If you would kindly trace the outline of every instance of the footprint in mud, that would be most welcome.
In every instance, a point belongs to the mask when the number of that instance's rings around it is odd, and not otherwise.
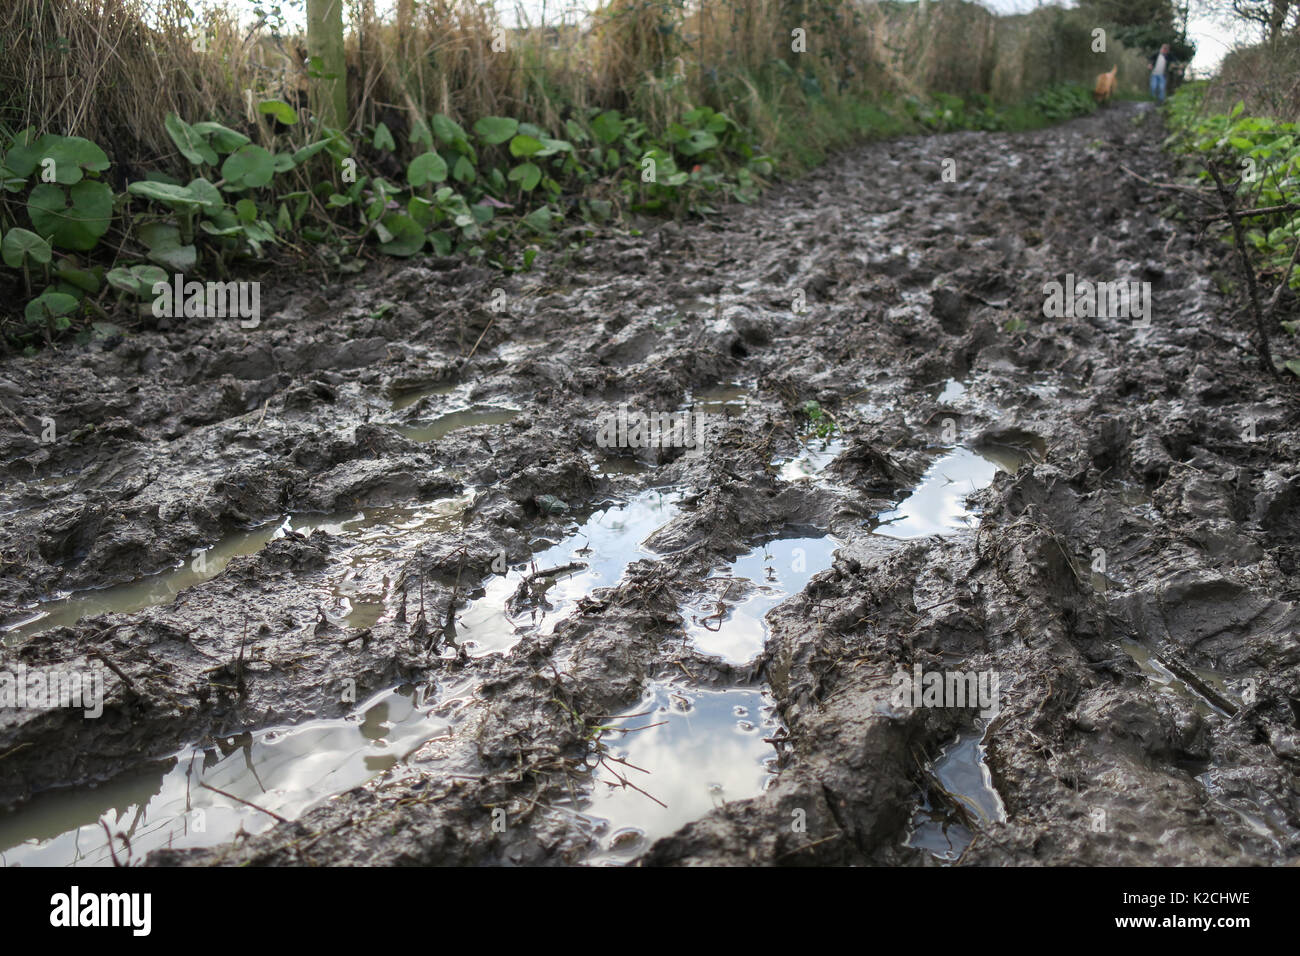
[[[667,683],[652,686],[637,706],[625,714],[609,720],[587,761],[592,773],[591,789],[580,799],[579,812],[601,826],[597,847],[585,862],[608,865],[626,863],[647,850],[652,843],[727,803],[760,795],[774,777],[777,754],[770,741],[780,729],[771,697],[763,690],[740,688],[717,691],[690,689]]]
[[[233,558],[256,554],[268,543],[291,532],[309,534],[318,528],[344,539],[347,549],[347,569],[329,587],[335,606],[330,612],[342,625],[366,627],[383,617],[389,579],[381,573],[384,556],[410,544],[414,537],[453,529],[470,498],[462,495],[406,507],[376,508],[332,515],[303,514],[291,516],[250,529],[233,532],[175,569],[121,585],[74,592],[25,609],[18,620],[0,632],[6,644],[14,644],[53,627],[74,625],[84,617],[108,613],[131,613],[172,602],[181,591],[219,576]]]
[[[970,527],[975,514],[966,505],[966,497],[990,485],[999,470],[1014,474],[1028,458],[1025,453],[1011,447],[983,446],[977,449],[958,448],[937,459],[925,473],[914,491],[893,510],[882,513],[869,524],[874,533],[892,538],[907,539],[949,534]]]
[[[505,424],[520,416],[522,409],[489,405],[474,405],[469,407],[448,412],[425,424],[405,425],[399,427],[399,431],[410,440],[417,442],[437,441],[453,431],[479,425],[496,425]]]
[[[961,734],[944,748],[928,769],[932,779],[930,789],[922,795],[914,812],[904,845],[927,851],[939,859],[950,862],[958,859],[973,840],[975,831],[993,823],[1006,822],[1006,812],[987,765],[984,741],[987,728],[983,726]]]
[[[726,570],[708,580],[711,594],[693,603],[686,611],[686,633],[702,652],[720,657],[732,664],[745,665],[761,654],[769,632],[765,617],[773,608],[803,589],[815,574],[831,566],[835,549],[841,542],[828,536],[778,538],[759,545],[736,559]]]
[[[508,652],[528,630],[540,628],[545,634],[584,597],[597,588],[616,585],[632,560],[656,556],[654,551],[639,544],[674,517],[682,494],[675,490],[653,489],[641,493],[628,502],[609,506],[570,530],[563,541],[534,555],[529,565],[489,579],[467,609],[455,617],[455,641],[464,643],[471,657]]]
[[[233,840],[240,831],[251,834],[265,831],[280,818],[293,820],[321,802],[353,788],[391,768],[427,740],[449,733],[455,713],[471,685],[465,684],[448,690],[431,703],[417,687],[400,687],[376,694],[350,715],[207,740],[139,770],[127,772],[101,784],[43,793],[39,799],[0,816],[0,860],[7,866],[113,866],[105,828],[128,838],[133,861],[158,848],[214,847]],[[120,861],[126,853],[120,838],[115,847]]]

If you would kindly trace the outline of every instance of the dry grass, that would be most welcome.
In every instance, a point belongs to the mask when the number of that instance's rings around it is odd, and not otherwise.
[[[350,0],[346,49],[351,129],[364,130],[381,120],[401,139],[415,117],[441,112],[468,123],[482,115],[510,115],[558,130],[564,119],[590,106],[624,109],[641,117],[655,134],[693,105],[712,105],[754,130],[765,147],[798,133],[790,128],[809,109],[809,96],[863,98],[890,92],[1022,92],[1038,75],[1021,62],[1044,58],[1041,44],[1007,42],[1000,22],[978,5],[951,0],[930,5],[924,18],[917,6],[881,6],[856,0],[705,0],[683,6],[674,0],[607,0],[582,27],[547,24],[505,31],[490,4],[468,0],[399,0],[394,16],[379,19],[370,0]],[[171,111],[189,120],[217,119],[250,131],[246,101],[274,96],[305,106],[305,45],[301,37],[273,38],[264,25],[250,30],[224,11],[209,12],[201,25],[192,23],[183,0],[6,0],[0,15],[0,125],[11,132],[25,127],[81,135],[100,143],[115,162],[114,176],[131,178],[176,158],[161,121]],[[806,53],[793,50],[795,28],[806,31]],[[194,50],[194,36],[203,33],[206,48]]]

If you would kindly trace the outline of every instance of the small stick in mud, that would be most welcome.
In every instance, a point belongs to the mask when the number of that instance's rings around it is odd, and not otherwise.
[[[212,791],[230,799],[266,814],[272,817],[280,823],[285,823],[289,822],[286,818],[274,812],[242,798],[236,796],[226,791],[208,784],[199,780],[199,786]]]
[[[128,691],[134,692],[134,685],[129,676],[101,650],[97,648],[90,648],[88,653],[98,658],[117,676],[122,680]]]
[[[108,840],[107,846],[113,865],[118,868],[130,865],[131,847],[129,837],[123,833],[114,834],[110,829],[106,821],[102,817],[99,821],[107,836]],[[115,846],[115,839],[121,839],[124,845],[127,856],[127,863],[122,863],[117,856]]]

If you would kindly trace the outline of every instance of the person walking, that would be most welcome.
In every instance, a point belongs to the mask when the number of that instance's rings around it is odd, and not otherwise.
[[[1166,80],[1172,60],[1170,56],[1170,47],[1167,43],[1162,45],[1158,53],[1149,60],[1150,79],[1149,86],[1151,95],[1161,104],[1165,103],[1167,85]]]

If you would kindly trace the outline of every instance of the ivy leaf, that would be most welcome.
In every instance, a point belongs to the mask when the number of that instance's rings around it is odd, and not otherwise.
[[[411,186],[418,187],[428,183],[443,182],[447,178],[448,172],[447,164],[437,152],[426,152],[415,158],[408,166],[407,177]]]
[[[552,219],[552,213],[548,207],[543,206],[524,217],[524,223],[539,232],[544,233],[549,232]]]
[[[623,135],[624,123],[618,111],[610,110],[599,114],[592,121],[592,131],[600,143],[607,145],[613,144]]]
[[[222,176],[230,183],[238,186],[256,188],[267,185],[271,180],[275,171],[275,162],[271,154],[264,148],[250,143],[243,146],[228,157],[222,165]]]
[[[477,174],[474,166],[467,157],[462,155],[457,160],[452,172],[453,177],[459,182],[467,184],[471,184],[477,179]]]
[[[92,249],[107,230],[111,220],[114,194],[108,185],[85,179],[66,190],[54,184],[41,184],[34,188],[28,199],[28,213],[37,232],[52,238],[53,244],[63,248],[83,251]]]
[[[490,145],[498,145],[510,139],[517,132],[519,124],[516,119],[505,117],[487,116],[479,119],[474,125],[474,131],[484,142]]]
[[[452,144],[459,140],[467,140],[467,135],[462,127],[452,119],[442,114],[435,114],[432,118],[432,124],[434,133],[440,141],[446,144]]]
[[[60,317],[65,316],[74,311],[79,305],[77,298],[69,294],[50,290],[46,290],[41,295],[29,302],[25,308],[25,317],[30,324],[44,324],[47,316]],[[66,328],[71,324],[66,321],[62,323],[55,323],[57,328]]]
[[[120,267],[110,270],[105,277],[110,286],[141,298],[152,294],[152,288],[157,282],[167,282],[167,274],[159,266],[139,264],[126,268]]]
[[[530,191],[536,187],[541,178],[541,169],[529,161],[518,165],[511,169],[508,175],[509,181],[518,182],[523,191]]]
[[[540,140],[529,135],[519,134],[511,140],[509,148],[511,155],[520,158],[530,157],[542,150],[544,146]]]
[[[37,234],[22,228],[13,228],[6,232],[0,247],[0,254],[5,264],[12,268],[21,268],[26,260],[42,265],[51,263],[52,252],[49,242]]]
[[[201,134],[174,113],[168,113],[164,120],[164,127],[182,155],[191,163],[197,165],[205,164],[216,165],[219,157]]]
[[[298,112],[288,104],[276,99],[261,101],[258,106],[258,112],[265,115],[269,115],[284,125],[288,126],[295,125],[298,121]]]
[[[423,228],[408,215],[401,213],[392,213],[385,217],[380,225],[391,237],[380,245],[380,250],[389,255],[407,257],[414,255],[423,248],[426,236]]]
[[[222,124],[211,121],[205,121],[192,125],[193,131],[206,138],[209,143],[218,153],[227,154],[233,152],[250,142],[249,136],[230,129]]]
[[[138,227],[137,234],[149,250],[148,259],[177,273],[183,273],[192,269],[198,260],[195,246],[181,244],[179,230],[175,225],[168,223],[147,223]]]
[[[396,148],[396,144],[388,127],[382,121],[376,125],[372,141],[373,148],[388,151],[394,151]]]

